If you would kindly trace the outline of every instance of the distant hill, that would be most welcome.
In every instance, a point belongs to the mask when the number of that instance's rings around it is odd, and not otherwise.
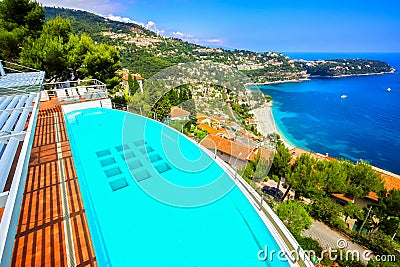
[[[124,67],[141,74],[144,78],[148,78],[159,71],[174,64],[200,60],[207,60],[227,64],[240,70],[250,77],[256,83],[261,83],[303,79],[313,75],[323,76],[354,75],[387,72],[393,71],[389,64],[380,61],[347,59],[345,63],[341,60],[319,61],[305,61],[292,60],[287,56],[280,53],[270,52],[260,53],[243,50],[228,50],[220,48],[211,48],[191,43],[175,38],[161,36],[137,24],[113,21],[88,12],[61,8],[45,7],[46,13],[46,19],[53,18],[58,15],[71,20],[73,33],[85,33],[91,36],[96,42],[102,42],[116,46],[121,54],[121,60]]]

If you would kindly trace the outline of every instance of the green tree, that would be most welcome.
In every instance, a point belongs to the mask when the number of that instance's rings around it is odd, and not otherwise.
[[[240,173],[243,178],[250,184],[252,181],[254,175],[255,165],[254,167],[254,162],[250,161],[242,167],[241,168],[238,172],[239,173]]]
[[[71,25],[69,20],[58,17],[48,21],[44,24],[42,32],[38,39],[29,38],[26,44],[22,48],[20,56],[20,61],[24,64],[39,69],[44,70],[51,80],[57,77],[62,77],[67,78],[68,74],[68,53],[66,44],[68,43],[71,29]]]
[[[110,88],[109,93],[110,91],[110,89],[114,93],[122,89],[121,85],[120,84],[122,80],[122,78],[118,75],[117,75],[112,78],[107,80],[107,88]]]
[[[93,77],[105,82],[109,86],[117,86],[115,76],[115,71],[120,67],[119,54],[115,47],[109,46],[104,44],[96,45],[88,35],[83,34],[78,36],[71,33],[71,23],[69,19],[65,19],[58,17],[48,20],[44,25],[40,36],[36,39],[29,37],[24,45],[20,54],[20,61],[24,64],[39,69],[44,70],[51,81],[57,78],[70,79],[72,75],[74,79],[81,79],[85,77]]]
[[[67,57],[67,64],[69,69],[72,73],[75,79],[82,79],[84,74],[80,70],[83,66],[84,60],[87,54],[94,49],[95,45],[91,37],[85,34],[79,36],[70,34],[68,43],[66,48],[68,52]],[[117,83],[110,81],[111,85],[107,86],[108,88],[112,88],[120,83],[120,79],[119,77]]]
[[[263,181],[267,176],[270,170],[271,164],[271,163],[270,159],[267,159],[263,157],[259,152],[256,156],[255,160],[255,164],[254,181],[259,182],[259,181]]]
[[[68,19],[60,18],[62,17],[58,16],[56,18],[48,20],[43,26],[43,30],[42,30],[41,34],[43,34],[47,37],[57,37],[61,40],[62,44],[67,44],[71,35],[71,21]]]
[[[340,206],[332,201],[331,199],[327,198],[319,198],[315,200],[313,204],[309,206],[310,210],[310,215],[315,218],[323,222],[330,224],[335,220],[340,211]]]
[[[359,198],[362,198],[366,196],[371,192],[381,192],[384,188],[383,183],[380,176],[372,169],[371,165],[367,163],[360,161],[353,167],[348,170],[348,179],[350,183],[348,190],[353,195]]]
[[[323,160],[321,161],[316,161],[314,165],[316,172],[320,173],[320,179],[321,185],[327,194],[338,193],[347,194],[347,184],[346,182],[347,178],[347,174],[346,167],[340,161],[336,160]]]
[[[386,213],[387,217],[391,216],[400,217],[400,204],[399,206],[400,200],[400,190],[394,189],[393,189],[388,192],[387,193],[385,197],[381,197],[380,200],[380,208]]]
[[[398,225],[397,221],[400,216],[400,209],[399,205],[400,199],[400,190],[393,189],[388,192],[384,191],[379,193],[379,204],[373,208],[373,213],[374,217],[378,218],[378,220],[369,220],[370,224],[374,225],[375,230],[382,228],[384,232],[391,235],[396,227],[397,230]]]
[[[305,229],[309,229],[312,223],[312,219],[310,215],[309,215],[304,207],[301,203],[294,201],[280,203],[277,209],[277,214],[287,227],[291,233],[295,235],[299,235]]]
[[[391,237],[395,238],[398,233],[399,233],[400,227],[400,218],[398,217],[389,217],[389,218],[382,220],[379,225],[381,230],[382,231]]]
[[[140,86],[137,80],[136,75],[133,80],[133,93],[134,95],[137,91],[138,90],[140,89]]]
[[[1,58],[6,59],[13,60],[17,59],[21,50],[21,47],[27,37],[36,38],[39,34],[43,25],[45,14],[43,7],[35,1],[23,0],[4,0],[0,2],[0,54]]]
[[[364,213],[362,209],[357,205],[353,203],[349,203],[343,207],[342,210],[343,215],[345,215],[345,221],[347,222],[348,217],[359,220],[363,220],[364,218]]]
[[[137,80],[136,76],[135,75],[133,79],[131,74],[129,74],[128,77],[128,86],[130,94],[132,97],[135,94],[140,87],[140,86]],[[174,91],[176,90],[172,90],[170,91]]]
[[[323,192],[320,189],[321,181],[321,177],[320,173],[314,171],[314,166],[315,160],[307,154],[303,154],[298,157],[292,167],[291,175],[287,177],[288,182],[296,192],[296,198],[303,197],[311,198],[314,197],[321,197]]]
[[[276,175],[279,177],[287,177],[290,172],[290,167],[291,155],[286,147],[281,140],[278,140],[277,146],[275,154],[271,168],[271,173],[272,175]]]
[[[134,85],[133,81],[132,76],[129,72],[128,74],[128,87],[130,95],[134,95],[136,91],[134,89]]]
[[[119,69],[121,65],[119,52],[114,46],[110,46],[105,44],[100,44],[95,46],[92,50],[87,53],[83,62],[83,66],[80,70],[88,76],[94,77],[107,83],[108,79],[112,79],[115,75],[115,72]]]

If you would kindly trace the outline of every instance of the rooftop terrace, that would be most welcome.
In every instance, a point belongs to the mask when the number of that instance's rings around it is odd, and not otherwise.
[[[4,146],[1,160],[8,158],[5,150],[16,150],[12,160],[6,160],[9,173],[5,179],[5,192],[0,193],[0,233],[1,251],[0,266],[97,266],[96,257],[83,203],[65,124],[63,113],[75,108],[104,107],[111,108],[111,103],[107,96],[105,85],[96,80],[43,84],[44,72],[33,74],[30,70],[25,77],[22,73],[6,74],[4,82],[10,90],[3,89],[4,97],[1,93],[0,115],[6,118],[2,129],[8,125],[0,139]],[[260,197],[248,187],[249,199],[267,215],[262,218],[271,222],[290,249],[298,247],[297,243],[265,203],[258,203]],[[231,177],[236,177],[232,169],[225,169]],[[300,266],[312,266],[307,263],[299,262]],[[242,186],[249,187],[243,180]],[[19,84],[17,78],[22,80]],[[25,126],[19,131],[21,125]],[[14,82],[10,77],[14,76]]]

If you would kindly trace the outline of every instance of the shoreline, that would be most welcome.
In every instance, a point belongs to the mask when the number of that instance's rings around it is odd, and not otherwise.
[[[320,154],[319,152],[314,152],[310,150],[297,146],[291,143],[279,129],[273,117],[272,110],[273,102],[265,104],[257,109],[253,109],[252,112],[257,123],[257,129],[264,137],[271,133],[276,133],[280,135],[281,140],[289,150],[299,147],[300,148],[311,153],[315,153]],[[400,180],[400,174],[395,173],[381,168],[373,165],[371,165],[375,172],[386,175],[396,178]]]
[[[279,134],[281,140],[289,150],[296,147],[285,137],[279,129],[273,117],[272,110],[273,102],[269,103],[267,103],[260,107],[256,109],[253,109],[251,113],[254,115],[255,120],[257,124],[257,130],[264,136],[268,136],[268,134],[275,133]]]
[[[382,75],[387,74],[394,74],[396,72],[395,68],[394,70],[386,72],[371,73],[357,74],[347,74],[332,76],[328,76],[312,75],[308,76],[312,79],[315,78],[342,78],[349,77],[366,76]]]
[[[312,79],[324,78],[328,79],[333,78],[344,78],[349,77],[366,76],[381,75],[388,74],[392,74],[396,73],[397,69],[394,69],[394,70],[386,72],[373,73],[355,74],[350,74],[331,76],[325,76],[311,75],[306,78],[297,79],[283,80],[274,81],[261,83],[248,83],[244,85],[247,86],[256,86],[269,85],[287,83],[301,82],[308,81]]]
[[[275,84],[290,83],[301,82],[308,81],[311,79],[309,78],[301,78],[303,79],[299,79],[281,80],[268,82],[260,83],[248,83],[244,85],[246,86],[250,86],[267,85]]]

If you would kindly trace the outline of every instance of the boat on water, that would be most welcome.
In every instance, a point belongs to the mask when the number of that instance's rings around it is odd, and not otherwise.
[[[390,92],[391,90],[391,88],[387,88],[387,92]]]
[[[342,100],[343,99],[347,98],[347,95],[341,95]]]

